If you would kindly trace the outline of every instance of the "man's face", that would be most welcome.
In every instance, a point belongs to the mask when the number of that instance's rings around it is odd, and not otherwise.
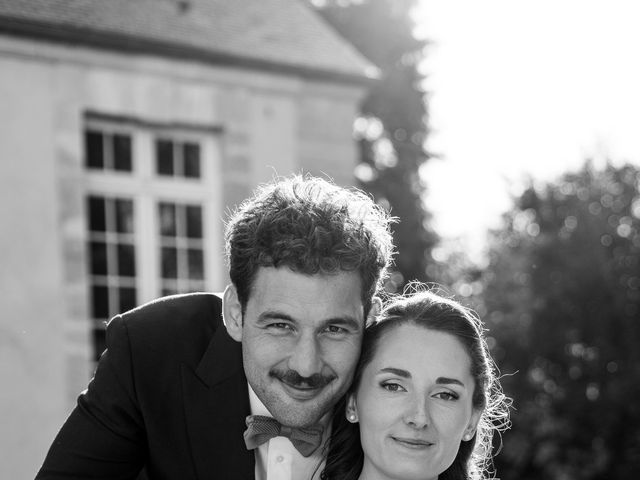
[[[344,272],[334,275],[307,275],[294,272],[287,268],[260,267],[256,275],[239,329],[229,329],[232,337],[242,343],[244,369],[250,386],[275,419],[285,425],[299,427],[315,423],[329,411],[350,385],[360,351],[364,322],[361,294],[361,281],[357,272]],[[229,315],[229,306],[225,304],[225,316]],[[238,314],[239,304],[233,313]],[[230,300],[225,293],[225,302]]]

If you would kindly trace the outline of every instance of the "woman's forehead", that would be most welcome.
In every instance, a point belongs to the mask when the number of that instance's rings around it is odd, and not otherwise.
[[[471,375],[471,360],[464,346],[458,338],[452,334],[427,328],[412,324],[403,324],[384,333],[378,341],[369,366],[375,369],[385,368],[389,366],[407,369],[415,374],[421,373],[442,375],[446,373],[460,376]]]

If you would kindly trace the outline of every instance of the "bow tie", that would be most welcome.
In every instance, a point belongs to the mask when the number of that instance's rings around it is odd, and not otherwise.
[[[282,425],[276,420],[270,417],[255,415],[251,415],[246,418],[247,429],[244,433],[245,444],[250,451],[251,450],[277,436],[283,436],[288,438],[296,449],[305,457],[307,457],[314,453],[320,446],[322,439],[323,428],[319,425],[303,428],[293,428]]]

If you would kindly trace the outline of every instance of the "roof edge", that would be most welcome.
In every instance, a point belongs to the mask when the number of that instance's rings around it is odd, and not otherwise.
[[[190,46],[141,38],[131,35],[67,26],[63,27],[50,23],[5,16],[0,18],[0,33],[70,44],[81,45],[132,54],[153,54],[181,60],[194,60],[213,65],[223,65],[246,69],[298,75],[304,78],[362,86],[369,86],[379,78],[379,71],[373,72],[371,77],[326,69],[308,67],[212,51]]]

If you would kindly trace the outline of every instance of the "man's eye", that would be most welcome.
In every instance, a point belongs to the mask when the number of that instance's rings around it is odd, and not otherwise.
[[[278,330],[290,330],[292,326],[287,323],[281,322],[276,322],[274,323],[269,324],[269,328],[272,328]]]
[[[347,330],[344,328],[339,326],[333,325],[331,325],[327,327],[327,331],[330,333],[334,334],[341,333],[345,333]]]

